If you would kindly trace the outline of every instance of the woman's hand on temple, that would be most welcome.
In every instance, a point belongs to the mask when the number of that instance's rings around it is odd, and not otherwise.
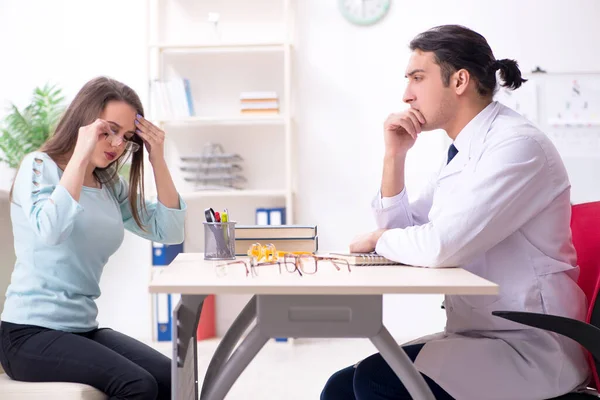
[[[142,138],[149,154],[149,159],[152,164],[155,161],[164,159],[164,148],[165,134],[164,132],[142,116],[138,114],[135,121],[136,127],[136,134]]]

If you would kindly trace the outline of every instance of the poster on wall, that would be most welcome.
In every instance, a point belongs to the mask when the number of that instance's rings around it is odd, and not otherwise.
[[[495,97],[496,100],[519,113],[536,125],[538,122],[538,86],[537,82],[531,80],[526,82],[519,88],[513,91],[502,87],[500,87]]]
[[[547,82],[547,93],[552,95],[547,97],[545,114],[547,117],[547,123],[552,127],[600,127],[600,78],[594,77],[585,77],[573,78],[565,77]]]

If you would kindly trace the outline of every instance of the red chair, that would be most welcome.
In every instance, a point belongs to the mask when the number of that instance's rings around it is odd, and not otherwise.
[[[597,295],[600,290],[600,201],[572,206],[572,213],[571,226],[573,242],[576,250],[580,272],[578,283],[586,295],[589,305],[586,323],[572,319],[550,315],[526,312],[496,311],[491,314],[529,326],[543,329],[564,335],[576,341],[589,351],[589,359],[593,375],[593,384],[596,388],[600,388],[600,380],[598,374],[600,370],[600,302]],[[572,393],[561,396],[552,400],[588,400],[600,398],[599,393]]]

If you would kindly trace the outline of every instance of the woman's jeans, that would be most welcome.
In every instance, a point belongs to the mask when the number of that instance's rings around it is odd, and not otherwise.
[[[110,399],[166,400],[171,398],[171,363],[170,359],[152,348],[125,335],[110,329],[97,329],[83,333],[70,333],[29,325],[23,325],[0,322],[0,363],[10,378],[15,380],[33,382],[72,382],[90,385],[107,394]]]

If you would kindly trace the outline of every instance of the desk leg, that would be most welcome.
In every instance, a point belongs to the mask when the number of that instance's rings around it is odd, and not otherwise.
[[[197,349],[197,329],[203,302],[207,295],[182,295],[181,300],[174,310],[173,315],[172,339],[173,347],[172,370],[172,396],[173,400],[198,400],[198,394]]]
[[[204,399],[207,394],[214,383],[215,377],[221,374],[227,361],[230,357],[239,341],[252,322],[256,320],[256,296],[253,296],[235,320],[220,342],[209,364],[201,390],[201,399]]]
[[[260,331],[259,326],[255,326],[241,343],[229,359],[223,366],[214,380],[213,383],[207,390],[206,396],[201,400],[220,400],[224,399],[229,390],[240,375],[250,362],[268,341],[269,337]]]
[[[384,359],[404,384],[413,398],[420,400],[435,400],[425,381],[406,354],[399,346],[382,323],[382,295],[257,295],[257,325],[265,335],[272,337],[358,337],[369,338],[379,351]]]
[[[413,363],[403,350],[398,345],[386,328],[382,326],[380,331],[377,335],[370,338],[371,341],[379,351],[384,359],[400,379],[403,384],[414,399],[427,400],[435,400],[435,399],[423,377],[415,367]]]

